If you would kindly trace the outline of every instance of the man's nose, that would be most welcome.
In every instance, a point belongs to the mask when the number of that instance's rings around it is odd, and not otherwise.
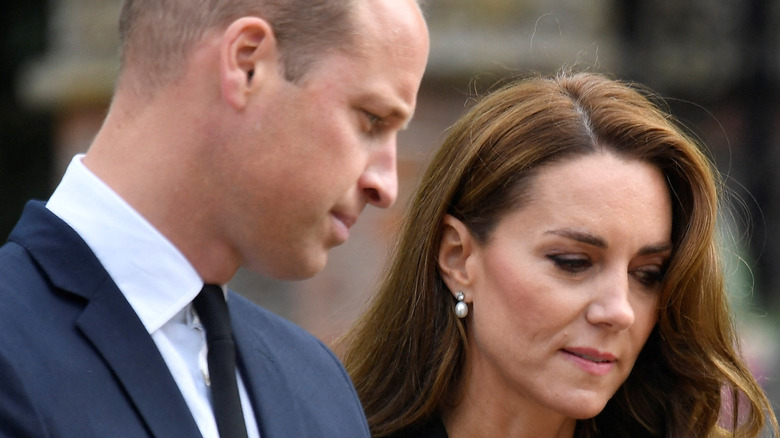
[[[374,151],[367,164],[367,166],[358,183],[360,188],[366,195],[368,202],[372,205],[381,208],[387,208],[393,205],[397,198],[398,192],[397,160],[396,156],[397,146],[397,141],[395,135],[378,149]]]

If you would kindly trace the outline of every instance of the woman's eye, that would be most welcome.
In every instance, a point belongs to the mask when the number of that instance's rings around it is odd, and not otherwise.
[[[633,271],[632,273],[634,277],[641,284],[647,287],[653,287],[657,286],[661,284],[663,280],[665,275],[665,271],[659,267],[657,268],[643,268]]]
[[[591,267],[592,264],[587,257],[572,255],[549,255],[548,258],[554,263],[557,268],[570,273],[578,273],[586,270]]]

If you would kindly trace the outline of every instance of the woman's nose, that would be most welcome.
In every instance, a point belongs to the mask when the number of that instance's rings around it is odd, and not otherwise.
[[[590,303],[586,312],[586,318],[591,324],[604,326],[615,331],[619,331],[627,329],[634,323],[635,317],[634,310],[630,301],[630,294],[628,273],[621,275],[614,275],[605,280],[599,287]]]

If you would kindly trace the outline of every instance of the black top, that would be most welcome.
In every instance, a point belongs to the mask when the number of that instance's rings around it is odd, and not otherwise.
[[[386,438],[448,438],[448,435],[441,419],[437,414],[424,423],[419,425],[410,427],[404,430],[398,432]]]

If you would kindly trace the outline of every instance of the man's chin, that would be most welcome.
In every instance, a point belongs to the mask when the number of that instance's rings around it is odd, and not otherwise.
[[[284,281],[299,281],[311,278],[320,272],[325,268],[327,261],[327,251],[323,251],[320,255],[313,255],[302,260],[300,259],[294,262],[279,263],[279,260],[271,261],[271,263],[262,263],[258,266],[245,266],[248,270],[275,280]]]

